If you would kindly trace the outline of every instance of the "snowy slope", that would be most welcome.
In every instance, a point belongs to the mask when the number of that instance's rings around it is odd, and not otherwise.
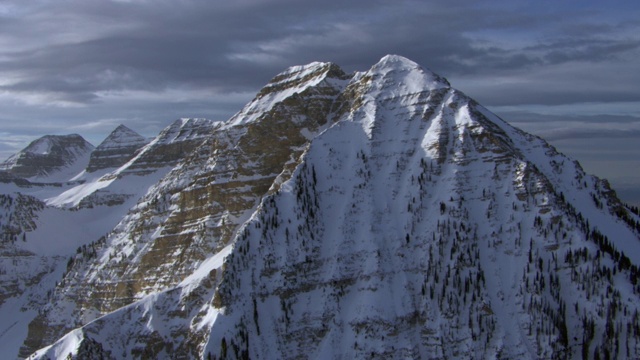
[[[34,354],[34,358],[63,358],[70,353],[77,355],[89,351],[93,354],[93,358],[103,357],[125,358],[130,354],[143,358],[171,358],[178,352],[188,354],[188,349],[173,347],[172,342],[184,341],[189,334],[200,332],[214,322],[219,313],[214,309],[198,300],[202,297],[212,297],[214,290],[210,284],[219,280],[219,271],[225,258],[231,250],[231,246],[227,246],[209,259],[193,274],[182,282],[175,288],[146,296],[134,303],[117,310],[89,324],[85,328],[72,331],[55,344],[38,351]],[[201,289],[195,297],[192,293],[197,288]],[[149,337],[153,339],[153,345],[148,342]],[[143,340],[140,334],[148,335]],[[152,345],[155,351],[147,350]],[[202,288],[209,288],[204,294]],[[132,323],[132,317],[139,320]],[[199,341],[206,341],[201,336]],[[198,354],[191,354],[194,358]]]
[[[135,274],[157,278],[156,272],[139,270],[144,256],[164,254],[158,268],[177,263],[185,276],[172,284],[159,279],[134,289],[131,302],[89,323],[72,316],[71,320],[83,325],[35,354],[38,358],[94,353],[127,359],[171,356],[235,358],[444,358],[467,359],[492,358],[638,358],[640,354],[640,287],[637,283],[640,248],[639,234],[632,228],[640,219],[623,207],[604,181],[585,174],[580,167],[541,139],[518,131],[448,84],[446,80],[400,56],[386,56],[368,71],[354,74],[347,84],[344,76],[328,77],[324,69],[336,70],[334,65],[316,63],[290,69],[275,78],[257,97],[155,186],[106,241],[95,259],[72,268],[67,284],[113,284],[124,279],[135,282],[135,277],[108,264],[123,253]],[[220,201],[237,178],[235,189],[265,175],[266,154],[296,150],[280,174],[271,175],[269,191],[254,192],[245,206],[237,208],[237,201]],[[321,120],[311,132],[305,124],[295,133],[311,140],[294,147],[272,147],[288,137],[267,138],[268,142],[246,134],[265,134],[287,119],[284,125],[300,124],[309,113]],[[54,296],[42,324],[57,326],[75,312],[74,298]],[[199,261],[185,262],[182,255],[195,244],[202,249],[207,241],[215,243]],[[159,251],[162,238],[175,241],[201,229],[201,236],[189,236],[188,246]],[[299,108],[313,89],[314,100],[326,96],[329,106]],[[96,306],[84,306],[79,313],[101,315]],[[56,293],[73,293],[76,286],[62,285]],[[224,237],[218,231],[226,221],[234,221]],[[262,150],[254,157],[242,155],[255,148]]]

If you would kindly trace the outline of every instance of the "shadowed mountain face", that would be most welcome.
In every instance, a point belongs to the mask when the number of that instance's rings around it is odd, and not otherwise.
[[[640,285],[636,284],[640,259],[639,217],[621,204],[606,182],[584,173],[580,167],[541,139],[514,128],[428,70],[400,56],[387,56],[367,71],[346,75],[335,64],[317,63],[290,68],[277,76],[228,122],[210,124],[195,147],[167,150],[172,165],[107,236],[73,257],[44,309],[30,323],[21,356],[48,345],[34,354],[36,358],[90,354],[116,358],[361,358],[426,358],[443,359],[522,358],[528,359],[637,358],[640,354]],[[152,141],[126,166],[118,170],[118,181],[129,181],[125,174],[145,175],[145,163],[163,164],[162,156],[144,156]],[[193,131],[176,122],[165,131],[165,138],[176,139]]]

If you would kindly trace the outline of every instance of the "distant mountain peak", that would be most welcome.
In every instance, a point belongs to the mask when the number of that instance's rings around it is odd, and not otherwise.
[[[138,133],[128,127],[123,124],[119,124],[112,132],[113,135],[113,133],[117,134],[121,133],[132,134],[140,135]]]
[[[24,178],[33,178],[39,181],[47,181],[51,182],[60,181],[65,181],[83,169],[87,162],[89,154],[95,147],[88,142],[81,136],[77,134],[71,134],[69,135],[45,135],[33,141],[24,149],[6,160],[0,167],[2,169],[11,172],[13,175]]]
[[[108,135],[106,139],[95,149],[101,148],[108,147],[114,144],[143,144],[147,142],[147,139],[124,125],[121,124]]]
[[[40,138],[35,140],[28,145],[23,151],[29,153],[41,155],[46,155],[52,152],[52,151],[56,151],[55,146],[64,146],[64,143],[74,144],[75,143],[84,145],[85,141],[83,137],[77,134],[70,134],[68,135],[45,135]]]
[[[292,66],[276,76],[259,91],[254,100],[248,103],[244,108],[225,123],[226,127],[248,124],[255,121],[263,114],[271,110],[275,105],[280,104],[287,99],[294,99],[300,94],[308,90],[317,91],[327,91],[332,92],[335,87],[344,87],[352,77],[346,74],[340,67],[332,63],[324,62],[315,62],[307,65]]]
[[[97,146],[91,154],[90,161],[87,167],[87,172],[91,173],[101,169],[116,168],[124,164],[132,158],[138,150],[148,143],[148,140],[126,126],[121,124],[108,135],[102,143]]]

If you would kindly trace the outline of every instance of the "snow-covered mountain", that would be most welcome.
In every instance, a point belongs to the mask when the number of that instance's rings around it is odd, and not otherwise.
[[[92,151],[89,163],[86,169],[89,173],[104,169],[113,168],[117,168],[125,164],[135,156],[136,152],[150,141],[124,125],[119,125],[109,136]]]
[[[640,358],[640,285],[637,281],[640,258],[640,217],[620,202],[604,180],[585,174],[581,167],[539,138],[515,129],[435,74],[400,56],[386,56],[367,71],[348,75],[330,62],[292,67],[274,78],[248,105],[226,122],[177,121],[118,169],[102,176],[123,188],[134,179],[158,179],[133,202],[125,217],[103,237],[84,244],[66,263],[44,300],[47,304],[31,318],[27,333],[3,330],[24,341],[19,355],[40,358],[259,358],[425,358],[440,359],[523,358],[529,359]],[[80,214],[91,209],[70,201]],[[176,145],[185,136],[199,141]],[[32,211],[49,211],[42,203]],[[48,200],[49,206],[66,204]]]
[[[15,176],[41,182],[57,182],[64,181],[76,174],[87,166],[91,152],[95,148],[79,135],[75,134],[69,135],[46,135],[30,143],[25,149],[10,157],[0,165],[0,170],[7,171]]]

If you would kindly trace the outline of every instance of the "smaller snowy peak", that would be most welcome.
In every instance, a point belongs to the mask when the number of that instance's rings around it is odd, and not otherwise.
[[[56,151],[60,151],[60,147],[69,147],[69,150],[73,150],[73,147],[82,148],[88,145],[92,147],[92,145],[87,142],[80,135],[74,134],[69,135],[45,135],[33,141],[26,147],[6,160],[2,165],[4,167],[8,165],[13,165],[18,158],[23,154],[46,155]]]
[[[312,62],[311,64],[292,66],[275,76],[265,87],[266,88],[299,80],[305,81],[304,80],[318,75],[324,73],[332,67],[339,69],[338,65],[326,62]]]
[[[384,87],[391,88],[398,88],[407,92],[412,93],[421,92],[427,90],[434,90],[444,88],[450,88],[450,84],[445,78],[418,64],[404,57],[397,55],[386,55],[365,74],[374,79],[380,79],[379,84]]]
[[[298,92],[310,86],[316,85],[326,78],[332,78],[345,79],[349,78],[339,66],[335,64],[327,62],[314,62],[304,65],[292,66],[274,77],[258,94],[258,98],[271,93],[296,88]]]
[[[123,125],[119,125],[91,154],[89,164],[86,171],[90,173],[103,169],[119,167],[132,159],[141,148],[148,143],[148,140],[134,131]]]
[[[120,125],[95,149],[98,150],[113,148],[118,148],[124,146],[133,146],[131,145],[141,146],[145,145],[148,141],[147,139],[136,132],[127,127],[123,125]]]
[[[340,67],[332,63],[326,62],[314,62],[309,64],[290,67],[276,76],[267,84],[263,87],[253,100],[227,122],[227,126],[234,126],[247,124],[256,121],[260,115],[270,111],[276,104],[281,103],[288,99],[293,98],[309,89],[315,89],[318,95],[334,96],[335,90],[344,88],[352,76],[346,74]]]
[[[72,176],[78,171],[82,170],[88,161],[88,155],[95,147],[77,134],[70,135],[47,135],[33,141],[23,150],[12,156],[0,165],[0,169],[5,170],[16,176],[23,178],[33,178],[39,181],[67,181],[67,175]]]

